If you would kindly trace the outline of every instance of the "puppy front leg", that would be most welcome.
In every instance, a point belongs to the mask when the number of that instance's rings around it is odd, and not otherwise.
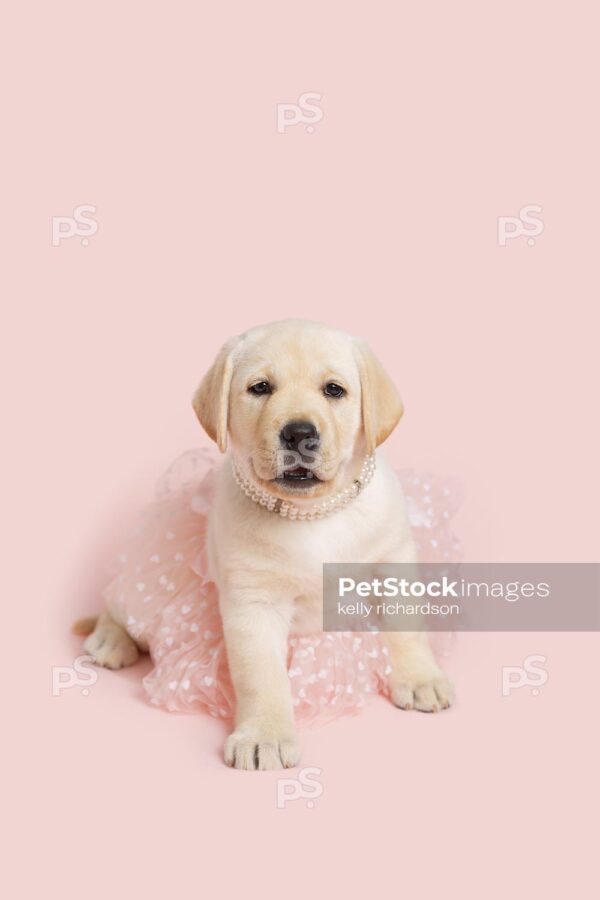
[[[230,671],[237,701],[235,729],[226,742],[224,759],[229,766],[246,770],[288,768],[296,765],[299,758],[299,748],[294,724],[291,692],[287,668],[288,639],[290,612],[252,594],[241,597],[228,597],[222,605],[223,625]]]
[[[411,631],[389,630],[382,634],[388,649],[390,663],[392,671],[390,677],[390,694],[392,702],[401,709],[410,710],[414,709],[425,712],[436,712],[450,706],[453,700],[453,689],[451,683],[437,663],[433,654],[426,631]],[[414,573],[417,576],[416,553],[411,540],[398,546],[395,553],[390,555],[396,562],[415,566]],[[383,562],[376,566],[376,574],[383,579],[388,575],[394,575],[395,571]],[[397,626],[402,618],[394,617],[386,623],[390,627]]]
[[[388,648],[392,670],[390,678],[391,698],[394,704],[403,709],[414,709],[425,712],[435,712],[450,706],[453,698],[453,693],[451,684],[436,662],[426,633],[421,631],[412,632],[386,632],[384,638]]]

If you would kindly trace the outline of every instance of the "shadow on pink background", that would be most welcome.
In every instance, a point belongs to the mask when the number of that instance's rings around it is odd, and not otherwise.
[[[466,491],[455,525],[469,561],[591,561],[597,558],[597,230],[596,11],[586,3],[318,4],[64,3],[24,3],[7,13],[3,31],[5,78],[4,214],[0,221],[9,326],[4,335],[6,569],[9,757],[6,802],[11,814],[10,896],[88,897],[245,892],[304,898],[316,892],[360,896],[384,889],[419,896],[594,896],[598,651],[597,635],[459,635],[449,666],[458,688],[458,705],[440,716],[401,713],[379,699],[362,715],[303,733],[303,765],[321,769],[322,793],[311,808],[302,798],[277,809],[277,773],[236,773],[221,764],[223,725],[208,718],[168,715],[146,704],[140,683],[148,663],[118,674],[103,671],[86,696],[78,686],[53,697],[51,666],[71,665],[82,644],[68,632],[72,619],[97,607],[103,564],[130,513],[150,496],[155,481],[175,455],[206,440],[191,410],[191,393],[225,338],[260,322],[294,316],[325,321],[366,338],[383,361],[403,394],[407,413],[387,446],[395,465],[457,477]],[[532,653],[547,658],[548,681],[536,696],[527,687],[502,697],[502,666],[519,665]],[[277,133],[276,103],[295,103],[302,92],[319,92],[323,117],[311,134],[300,124]],[[95,205],[98,230],[84,247],[76,235],[52,247],[52,216],[70,216],[81,203]],[[543,229],[531,247],[523,236],[498,245],[498,216],[516,216],[525,205],[539,205]]]

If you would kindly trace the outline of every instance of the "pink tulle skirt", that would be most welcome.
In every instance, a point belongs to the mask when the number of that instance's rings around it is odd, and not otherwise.
[[[177,712],[204,711],[215,717],[232,718],[235,698],[229,675],[216,588],[208,574],[205,546],[207,519],[214,488],[214,474],[218,462],[211,450],[192,450],[180,457],[160,480],[155,500],[142,514],[133,534],[116,560],[116,572],[104,595],[111,614],[125,625],[131,636],[147,645],[154,667],[143,683],[152,703]],[[308,719],[357,712],[374,693],[386,694],[390,668],[383,639],[376,633],[320,633],[310,637],[291,637],[289,641],[288,671],[297,718]],[[461,547],[451,531],[450,522],[459,500],[453,483],[405,470],[398,473],[404,490],[412,529],[421,562],[458,561]],[[448,652],[449,635],[434,635],[434,649],[438,656]]]

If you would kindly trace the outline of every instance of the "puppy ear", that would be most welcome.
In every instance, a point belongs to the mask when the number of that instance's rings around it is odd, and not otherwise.
[[[230,389],[233,371],[233,352],[238,342],[238,337],[224,345],[212,366],[203,379],[193,396],[192,405],[201,424],[211,439],[216,442],[221,452],[225,452],[227,445],[228,417]]]
[[[362,418],[368,453],[372,454],[377,446],[384,442],[396,426],[403,413],[403,404],[392,381],[370,349],[364,343],[357,343],[355,353],[360,376],[362,400]]]

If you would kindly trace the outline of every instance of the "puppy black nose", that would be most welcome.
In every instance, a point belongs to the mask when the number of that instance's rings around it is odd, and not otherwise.
[[[283,427],[280,433],[280,440],[284,447],[291,450],[315,450],[319,442],[319,435],[316,426],[309,421],[299,420],[292,420]]]

